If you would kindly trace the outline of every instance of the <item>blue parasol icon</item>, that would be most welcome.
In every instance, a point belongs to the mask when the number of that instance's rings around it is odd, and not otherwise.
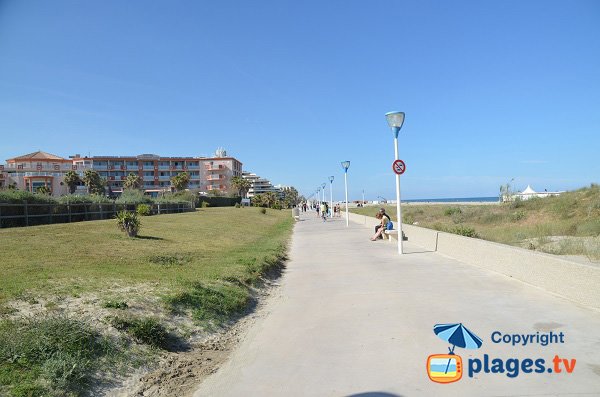
[[[450,354],[453,354],[454,348],[456,346],[469,349],[477,349],[482,346],[482,341],[479,337],[462,325],[462,323],[457,324],[436,324],[433,328],[435,334],[442,339],[452,344],[454,346],[450,349]]]
[[[433,330],[436,335],[443,340],[452,344],[452,348],[449,347],[449,354],[454,356],[454,349],[456,346],[469,349],[478,349],[482,344],[482,340],[476,335],[469,330],[460,323],[458,324],[438,324],[434,325]],[[447,374],[451,359],[449,359],[446,369]]]

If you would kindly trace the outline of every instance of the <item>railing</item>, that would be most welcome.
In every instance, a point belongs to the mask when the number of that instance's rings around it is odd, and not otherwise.
[[[0,228],[40,225],[47,224],[64,223],[108,219],[113,218],[117,212],[122,210],[135,211],[138,204],[96,203],[80,203],[62,204],[0,203]],[[152,215],[187,212],[193,210],[193,203],[183,202],[181,203],[170,203],[150,204]]]

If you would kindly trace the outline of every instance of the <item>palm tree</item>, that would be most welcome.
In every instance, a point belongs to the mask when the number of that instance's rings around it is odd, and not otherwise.
[[[81,181],[80,177],[79,176],[76,172],[71,170],[65,173],[64,181],[67,186],[68,186],[69,192],[71,194],[72,194],[76,191],[76,187]]]
[[[189,175],[187,172],[183,172],[171,178],[171,182],[172,186],[177,190],[175,191],[180,191],[184,190],[188,187],[190,179]]]
[[[231,185],[234,189],[238,190],[239,194],[241,197],[245,197],[246,194],[249,190],[251,186],[251,182],[250,181],[239,176],[234,176],[231,180]]]
[[[130,173],[126,178],[124,182],[123,183],[124,188],[131,189],[139,189],[141,180],[139,176],[138,175],[134,173]]]
[[[51,190],[49,187],[45,186],[41,186],[36,189],[36,193],[43,195],[49,195],[51,194]]]
[[[88,169],[84,173],[83,181],[85,185],[86,185],[88,189],[88,193],[93,194],[104,194],[105,189],[104,188],[106,181],[101,178],[97,171]]]

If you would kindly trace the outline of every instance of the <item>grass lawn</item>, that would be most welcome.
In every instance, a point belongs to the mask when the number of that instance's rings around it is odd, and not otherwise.
[[[466,205],[444,204],[425,205],[411,204],[402,206],[403,222],[437,230],[460,234],[560,255],[585,255],[591,260],[600,260],[600,186],[594,184],[590,187],[564,193],[559,196],[534,199],[494,205]],[[364,207],[351,210],[356,213],[374,216],[379,207]],[[396,222],[396,210],[395,206],[386,206],[386,211]]]
[[[228,208],[204,208],[191,213],[143,217],[139,236],[131,239],[118,229],[115,220],[83,222],[22,228],[0,229],[0,362],[0,395],[23,396],[76,396],[89,394],[102,378],[112,378],[142,364],[158,350],[170,350],[184,340],[190,328],[208,331],[229,321],[244,312],[252,301],[252,287],[264,273],[281,265],[294,223],[289,211],[268,210],[263,215],[258,208]]]
[[[75,294],[110,286],[113,282],[138,283],[151,282],[170,289],[179,290],[189,282],[207,281],[228,278],[246,279],[253,274],[253,266],[279,255],[290,234],[292,221],[288,211],[267,210],[267,214],[261,214],[257,208],[201,208],[195,212],[189,213],[143,217],[139,238],[129,238],[117,228],[114,220],[71,223],[20,228],[0,229],[0,270],[2,277],[0,288],[0,303],[22,294],[67,293]]]

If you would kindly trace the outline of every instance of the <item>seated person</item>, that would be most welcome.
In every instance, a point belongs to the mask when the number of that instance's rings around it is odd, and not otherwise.
[[[383,239],[382,234],[385,230],[386,230],[389,219],[388,217],[381,214],[382,213],[377,213],[376,216],[377,219],[381,220],[381,223],[377,226],[376,227],[376,231],[375,235],[371,238],[371,241],[375,241],[379,238]]]

